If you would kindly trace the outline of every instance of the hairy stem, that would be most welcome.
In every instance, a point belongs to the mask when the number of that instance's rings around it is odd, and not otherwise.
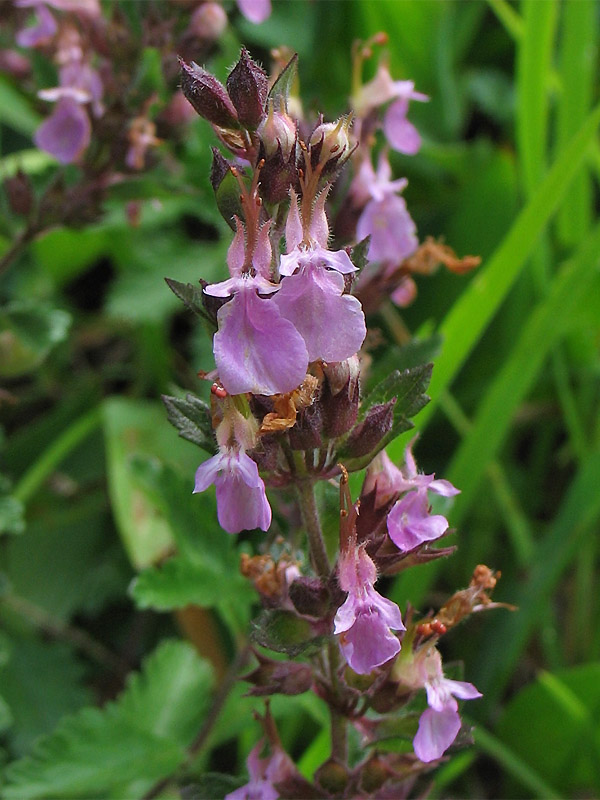
[[[331,568],[326,550],[314,491],[314,482],[309,478],[301,478],[296,485],[296,493],[304,525],[307,532],[311,557],[315,570],[320,577],[327,578],[331,575]]]

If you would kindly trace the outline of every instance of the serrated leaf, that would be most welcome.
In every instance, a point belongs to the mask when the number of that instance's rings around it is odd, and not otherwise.
[[[286,610],[277,609],[273,610],[264,610],[253,623],[252,639],[259,644],[277,652],[285,653],[293,657],[298,655],[308,649],[319,645],[323,640],[323,636],[316,637],[309,622]]]
[[[278,108],[281,99],[287,109],[287,101],[291,91],[297,72],[298,55],[294,54],[282,71],[269,91],[268,100],[273,102],[275,108]]]
[[[141,673],[131,677],[125,690],[117,700],[101,709],[87,708],[63,720],[54,733],[40,740],[31,755],[11,765],[6,774],[5,800],[34,800],[38,798],[89,798],[104,797],[118,788],[123,796],[132,796],[128,786],[135,785],[136,795],[144,792],[156,781],[174,771],[185,757],[185,747],[189,744],[205,713],[212,689],[212,677],[207,662],[199,658],[191,646],[184,642],[166,641],[145,661]]]
[[[380,441],[376,449],[365,456],[345,460],[345,465],[350,472],[366,466],[375,455],[401,433],[414,427],[410,418],[414,416],[429,402],[429,398],[425,391],[431,378],[432,364],[421,365],[401,371],[396,370],[376,386],[362,401],[358,416],[357,426],[361,425],[370,409],[376,406],[382,406],[395,398],[397,399],[393,408],[393,420],[391,429]]]
[[[144,570],[134,581],[131,588],[131,593],[140,608],[152,608],[163,611],[195,605],[207,608],[219,607],[223,600],[224,583],[228,594],[235,598],[237,603],[241,604],[245,601],[248,605],[254,598],[254,594],[249,583],[236,572],[227,574],[223,569],[216,570],[204,564],[190,560],[181,556],[174,556],[159,567]]]
[[[360,269],[362,269],[368,264],[368,251],[371,239],[371,235],[369,235],[353,246],[350,252],[350,258],[353,264]]]
[[[18,639],[14,637],[11,642],[10,658],[0,671],[0,693],[11,710],[14,723],[9,735],[11,750],[17,755],[26,754],[39,736],[49,734],[64,715],[76,712],[83,706],[91,702],[91,694],[84,684],[85,672],[81,661],[77,660],[72,648],[62,643],[45,642],[35,639]]]
[[[425,364],[401,371],[396,370],[380,383],[363,399],[359,412],[359,419],[364,419],[368,410],[374,405],[386,403],[396,396],[395,414],[407,419],[415,415],[429,401],[425,391],[430,381],[433,368],[433,364]]]
[[[184,304],[186,308],[202,319],[207,321],[212,325],[212,321],[205,309],[202,300],[202,288],[189,283],[185,284],[170,278],[165,278],[165,281],[171,290]]]
[[[208,492],[192,496],[189,485],[171,469],[157,463],[138,459],[135,464],[136,475],[144,486],[150,500],[164,515],[177,545],[178,554],[161,565],[144,571],[132,584],[131,593],[140,607],[167,610],[193,605],[216,608],[233,632],[245,630],[249,621],[250,607],[256,596],[251,584],[239,574],[239,556],[235,538],[228,535],[218,525],[214,497]]]
[[[166,407],[168,420],[179,432],[181,437],[197,445],[212,455],[217,452],[217,448],[212,423],[210,407],[200,398],[188,393],[184,399],[166,395],[162,395],[162,400]]]

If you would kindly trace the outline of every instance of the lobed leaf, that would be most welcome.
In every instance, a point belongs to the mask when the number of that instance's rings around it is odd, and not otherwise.
[[[135,794],[142,794],[156,781],[174,771],[184,758],[185,752],[207,709],[213,685],[212,674],[207,662],[198,657],[191,645],[176,641],[166,641],[144,662],[141,673],[131,677],[126,688],[117,700],[101,709],[85,708],[75,715],[64,719],[55,731],[38,742],[32,755],[15,762],[7,769],[4,796],[7,800],[31,800],[50,797],[73,798],[101,798],[118,790],[125,796],[132,796],[129,787],[135,785]]]

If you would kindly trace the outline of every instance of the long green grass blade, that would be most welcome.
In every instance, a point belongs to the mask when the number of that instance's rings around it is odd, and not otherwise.
[[[547,784],[545,780],[509,748],[482,727],[477,726],[474,731],[474,738],[476,747],[497,762],[503,769],[531,792],[533,796],[545,800],[559,800],[563,796]]]
[[[495,252],[448,314],[438,329],[444,338],[444,348],[436,363],[429,390],[432,400],[420,413],[417,419],[418,427],[422,430],[435,410],[441,393],[449,386],[487,328],[531,254],[541,233],[560,204],[568,186],[580,168],[593,141],[600,121],[600,105],[598,105],[561,153]],[[400,461],[406,440],[398,439],[387,449],[391,458]]]
[[[546,169],[549,104],[549,79],[557,14],[557,0],[547,0],[543,3],[536,0],[522,0],[524,29],[517,51],[517,97],[516,136],[521,165],[521,171],[525,193],[528,197],[538,184]]]
[[[488,463],[493,459],[505,438],[516,410],[531,389],[552,349],[573,322],[573,316],[585,296],[594,277],[598,276],[600,268],[600,226],[597,226],[580,248],[576,256],[554,280],[548,297],[539,303],[522,330],[509,357],[495,378],[480,404],[470,432],[458,449],[447,473],[448,478],[462,490],[456,500],[452,515],[453,524],[457,524],[473,501]]]
[[[598,33],[597,5],[591,0],[563,3],[561,13],[561,31],[559,57],[559,70],[562,90],[558,99],[556,122],[556,145],[559,150],[581,123],[591,106],[596,69],[597,39]],[[589,174],[584,170],[574,180],[567,193],[566,201],[559,211],[557,222],[559,237],[565,245],[574,245],[589,229],[592,210],[592,186]]]
[[[481,643],[479,660],[477,664],[475,683],[484,694],[479,709],[489,711],[498,700],[512,674],[524,648],[539,622],[544,617],[548,603],[557,583],[577,552],[580,542],[600,516],[600,453],[595,453],[580,468],[561,504],[559,511],[545,536],[539,543],[532,561],[531,571],[525,583],[512,582],[503,587],[505,595],[519,607],[517,612],[498,617],[493,627],[488,628]],[[494,658],[488,657],[493,648]]]

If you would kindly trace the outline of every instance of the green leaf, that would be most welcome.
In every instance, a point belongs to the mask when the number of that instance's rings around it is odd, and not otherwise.
[[[490,708],[498,699],[514,671],[525,646],[546,614],[549,601],[558,582],[576,554],[580,543],[600,516],[600,494],[597,490],[600,480],[600,453],[595,453],[582,464],[561,504],[557,515],[547,532],[539,542],[531,559],[532,566],[526,583],[519,578],[502,587],[505,597],[518,606],[518,613],[499,616],[493,628],[488,630],[482,639],[474,681],[484,695],[479,705],[481,710]],[[493,659],[488,658],[492,648],[495,655]]]
[[[4,790],[5,800],[34,800],[38,798],[101,798],[110,793],[124,797],[143,795],[153,783],[172,773],[184,759],[185,752],[206,713],[213,685],[211,670],[206,661],[199,658],[189,643],[166,641],[144,662],[142,672],[131,677],[125,690],[117,700],[101,709],[85,708],[74,716],[64,719],[54,733],[40,740],[31,755],[11,765],[6,772],[7,784]]]
[[[27,136],[31,136],[41,122],[41,118],[31,107],[27,101],[20,92],[11,85],[5,77],[0,76],[0,106],[3,110],[3,123],[17,131]]]
[[[522,689],[507,705],[498,723],[497,736],[557,790],[557,797],[574,796],[582,792],[596,795],[600,787],[600,730],[597,720],[600,707],[600,664],[591,663],[560,671],[554,674],[542,672],[535,682]]]
[[[191,311],[201,319],[209,321],[212,327],[213,322],[206,311],[203,302],[203,291],[201,287],[189,283],[185,284],[169,278],[165,278],[166,283],[174,294],[183,302],[187,309]]]
[[[71,323],[71,316],[65,311],[37,306],[32,302],[22,301],[13,301],[0,310],[0,377],[11,378],[27,374],[39,366],[46,358],[54,346],[65,340]]]
[[[14,176],[17,172],[21,171],[27,175],[33,175],[41,173],[50,166],[56,165],[55,159],[46,152],[36,149],[26,149],[7,155],[0,159],[0,175],[5,179]]]
[[[160,566],[145,570],[132,584],[131,593],[140,607],[168,610],[193,604],[205,607],[216,608],[234,633],[245,630],[249,620],[250,608],[256,597],[253,587],[239,572],[239,556],[235,538],[226,534],[218,525],[214,497],[208,492],[192,496],[189,484],[172,470],[154,461],[137,459],[134,465],[135,475],[148,500],[163,517],[177,546],[178,553]]]
[[[287,101],[297,75],[298,55],[294,54],[277,78],[269,92],[268,100],[273,102],[275,109],[278,109],[281,101],[287,109]]]
[[[217,450],[212,423],[210,408],[204,401],[188,392],[185,399],[165,395],[161,397],[167,409],[167,416],[170,423],[178,430],[181,437],[199,446],[212,456]]]
[[[140,608],[150,608],[163,611],[195,605],[207,608],[220,607],[223,602],[223,589],[226,582],[228,594],[239,604],[251,602],[254,598],[254,593],[249,583],[243,579],[239,572],[232,572],[237,566],[237,558],[226,571],[224,564],[216,571],[212,566],[181,556],[174,556],[159,567],[151,568],[141,573],[134,581],[131,588],[131,594]]]
[[[173,534],[163,512],[140,484],[133,466],[133,456],[143,456],[160,459],[190,470],[189,492],[191,497],[193,471],[197,465],[197,457],[191,447],[178,439],[166,423],[162,405],[113,397],[104,403],[103,413],[109,493],[114,516],[126,550],[134,566],[138,569],[142,569],[164,558],[173,549]]]
[[[274,610],[264,610],[253,623],[252,637],[254,641],[266,648],[294,657],[310,648],[321,645],[324,637],[315,637],[309,622],[290,611],[276,609]]]
[[[386,443],[392,440],[401,433],[415,426],[409,419],[414,416],[429,402],[429,398],[425,391],[430,382],[433,365],[427,364],[401,371],[396,370],[379,384],[364,398],[359,411],[359,420],[364,419],[368,410],[374,405],[386,403],[395,397],[394,416],[393,428],[386,438]]]
[[[506,437],[517,409],[527,396],[553,348],[571,327],[578,311],[584,304],[592,283],[600,277],[600,225],[582,243],[574,257],[554,278],[547,297],[539,302],[522,328],[508,357],[487,389],[480,403],[471,429],[455,453],[446,477],[461,490],[453,509],[453,522],[458,523],[475,499],[487,466],[497,453]]]
[[[50,733],[65,714],[72,714],[91,701],[91,694],[84,684],[85,672],[81,662],[76,657],[72,648],[62,643],[50,642],[14,637],[11,641],[12,646],[9,660],[0,670],[0,693],[10,708],[13,719],[13,725],[9,735],[12,750],[18,755],[28,752],[38,737]]]
[[[24,507],[22,502],[16,498],[10,495],[4,495],[0,497],[0,535],[4,533],[15,534],[23,533],[25,528],[24,511]]]
[[[208,773],[203,775],[192,784],[182,787],[181,792],[182,800],[213,800],[216,798],[224,797],[237,789],[242,785],[242,781],[229,775],[217,773]]]

